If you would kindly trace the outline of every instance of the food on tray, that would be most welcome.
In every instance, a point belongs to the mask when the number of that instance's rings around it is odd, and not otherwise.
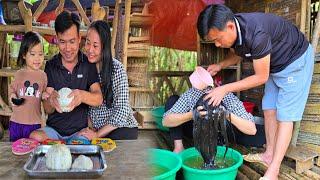
[[[77,157],[74,161],[72,165],[72,169],[88,170],[94,169],[93,168],[93,164],[92,160],[88,157],[84,155],[81,155]]]
[[[60,144],[64,144],[66,143],[62,140],[48,139],[47,139],[41,143],[44,145],[51,145]]]
[[[103,175],[104,172],[107,167],[107,162],[103,150],[95,145],[52,145],[55,146],[65,146],[70,149],[72,157],[72,162],[75,163],[75,159],[81,155],[85,155],[91,159],[93,165],[93,169],[72,169],[72,164],[70,169],[57,169],[59,170],[48,169],[46,165],[46,155],[52,146],[48,145],[40,145],[32,153],[23,167],[24,170],[28,176],[28,177],[40,179],[49,179],[53,178],[62,179],[91,179],[96,178]],[[65,161],[66,158],[60,158]],[[107,179],[105,178],[99,178],[102,179]],[[86,165],[85,168],[89,166]]]
[[[96,145],[100,145],[103,149],[105,152],[109,152],[116,148],[116,144],[115,141],[111,140],[113,139],[107,138],[94,138],[91,143]]]
[[[70,112],[70,108],[69,110],[68,106],[71,102],[73,99],[73,97],[68,97],[68,95],[73,91],[69,88],[64,87],[66,88],[61,88],[58,92],[59,96],[58,101],[62,111],[65,112]]]
[[[68,139],[66,142],[66,144],[71,145],[89,145],[92,143],[88,140],[86,139],[74,138],[70,138],[72,139]]]
[[[39,144],[39,142],[35,140],[27,138],[22,138],[16,141],[12,144],[12,150],[13,154],[18,155],[23,155],[29,153],[35,149]]]
[[[66,145],[62,144],[57,144],[55,145],[51,145],[53,146],[49,148],[48,151],[45,156],[46,156],[46,166],[48,169],[55,170],[66,170],[71,168],[72,160],[72,158],[70,150]]]

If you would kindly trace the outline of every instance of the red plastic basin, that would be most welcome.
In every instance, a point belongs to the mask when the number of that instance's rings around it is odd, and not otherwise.
[[[243,104],[247,112],[252,113],[253,113],[253,110],[255,106],[255,104],[251,102],[244,101]]]

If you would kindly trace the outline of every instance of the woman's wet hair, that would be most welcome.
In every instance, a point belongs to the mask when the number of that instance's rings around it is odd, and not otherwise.
[[[198,17],[197,26],[198,32],[201,39],[204,39],[208,34],[210,29],[212,28],[216,28],[221,31],[225,28],[227,22],[230,21],[234,21],[234,14],[228,7],[224,5],[219,4],[217,5],[210,5],[208,6],[202,11]]]
[[[30,31],[26,33],[25,34],[21,43],[19,52],[17,61],[17,65],[20,67],[26,65],[26,61],[25,58],[24,58],[29,50],[40,43],[42,43],[42,37],[36,32]]]
[[[101,51],[100,55],[102,63],[102,66],[100,66],[100,74],[102,82],[101,83],[102,91],[107,107],[111,107],[111,105],[113,100],[112,85],[112,80],[113,60],[111,50],[111,36],[110,27],[107,22],[100,20],[99,21],[95,21],[90,25],[89,29],[94,29],[98,34],[100,38],[101,46]]]

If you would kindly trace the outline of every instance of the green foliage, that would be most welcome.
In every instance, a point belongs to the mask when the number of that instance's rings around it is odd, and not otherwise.
[[[167,48],[160,47],[156,47],[152,46],[150,50],[150,57],[151,57],[149,69],[151,71],[193,71],[196,65],[197,61],[197,56],[196,52],[190,51],[185,51]]]
[[[157,47],[151,47],[150,52],[149,71],[193,71],[197,63],[197,52],[179,50],[167,48]],[[156,95],[160,101],[159,105],[164,104],[166,100],[169,96],[173,94],[169,87],[167,83],[160,78],[152,78],[151,83],[151,88],[156,89],[160,89],[159,94]],[[182,94],[184,92],[189,88],[185,81],[180,89],[180,84],[183,79],[180,77],[169,77],[169,79],[172,83],[172,84],[178,95]]]

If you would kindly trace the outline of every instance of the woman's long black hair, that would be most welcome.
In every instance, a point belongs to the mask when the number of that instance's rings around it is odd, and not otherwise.
[[[113,60],[111,50],[111,36],[110,27],[107,22],[101,20],[93,22],[88,29],[92,29],[96,30],[100,38],[101,44],[101,58],[102,68],[100,65],[100,74],[102,82],[101,81],[101,86],[104,99],[108,108],[110,108],[113,100],[112,84],[112,80]]]

